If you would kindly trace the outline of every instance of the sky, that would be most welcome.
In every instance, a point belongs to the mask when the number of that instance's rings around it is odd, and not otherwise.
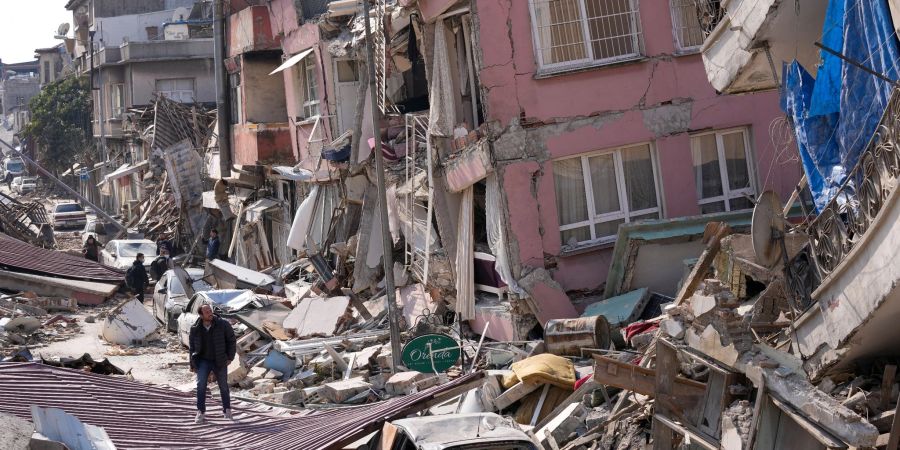
[[[73,14],[65,9],[66,0],[0,0],[0,59],[7,63],[13,63],[34,60],[34,49],[51,47],[63,42],[53,38],[59,25],[64,22],[71,23]],[[70,29],[69,36],[74,35]]]

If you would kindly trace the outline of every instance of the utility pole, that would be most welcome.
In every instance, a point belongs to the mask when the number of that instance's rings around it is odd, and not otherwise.
[[[220,177],[225,178],[230,176],[232,164],[232,158],[230,132],[231,113],[230,108],[228,84],[224,65],[225,51],[225,27],[224,0],[215,0],[214,11],[214,60],[217,97],[217,143],[219,150],[219,157]]]
[[[369,89],[371,98],[372,116],[375,147],[373,151],[375,160],[375,166],[383,248],[383,256],[382,260],[385,277],[386,298],[388,313],[393,367],[392,371],[396,372],[402,363],[400,341],[399,308],[396,302],[396,292],[393,269],[393,241],[390,234],[388,213],[386,203],[386,191],[380,127],[382,116],[377,100],[375,63],[372,34],[370,22],[370,0],[362,0],[364,5],[367,62],[369,77]],[[380,28],[377,32],[383,32]]]
[[[100,208],[89,201],[73,189],[54,176],[33,160],[17,150],[11,145],[1,138],[0,143],[8,147],[11,152],[37,168],[38,172],[55,183],[82,202],[95,210],[97,214],[104,218],[105,220],[119,228],[122,233],[127,233],[127,228]]]

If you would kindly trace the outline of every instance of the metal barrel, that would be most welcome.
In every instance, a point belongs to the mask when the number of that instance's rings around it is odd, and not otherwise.
[[[610,342],[610,325],[603,315],[566,319],[549,320],[544,329],[544,339],[548,352],[562,356],[582,356],[582,348],[603,349],[608,349]]]

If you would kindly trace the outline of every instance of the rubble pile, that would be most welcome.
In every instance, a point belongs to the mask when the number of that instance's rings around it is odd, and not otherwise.
[[[17,353],[23,348],[38,348],[50,342],[67,340],[81,333],[80,327],[77,321],[66,316],[78,310],[77,303],[71,299],[61,298],[39,297],[29,291],[16,295],[0,295],[0,355],[9,355]]]

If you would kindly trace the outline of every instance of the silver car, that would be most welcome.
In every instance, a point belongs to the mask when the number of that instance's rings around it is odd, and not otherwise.
[[[154,315],[159,322],[166,326],[167,330],[173,332],[178,332],[178,319],[191,296],[196,292],[203,292],[213,289],[207,282],[203,280],[204,270],[200,268],[187,268],[186,273],[191,282],[191,289],[185,290],[181,282],[173,270],[166,271],[157,282],[153,296],[153,309]]]

